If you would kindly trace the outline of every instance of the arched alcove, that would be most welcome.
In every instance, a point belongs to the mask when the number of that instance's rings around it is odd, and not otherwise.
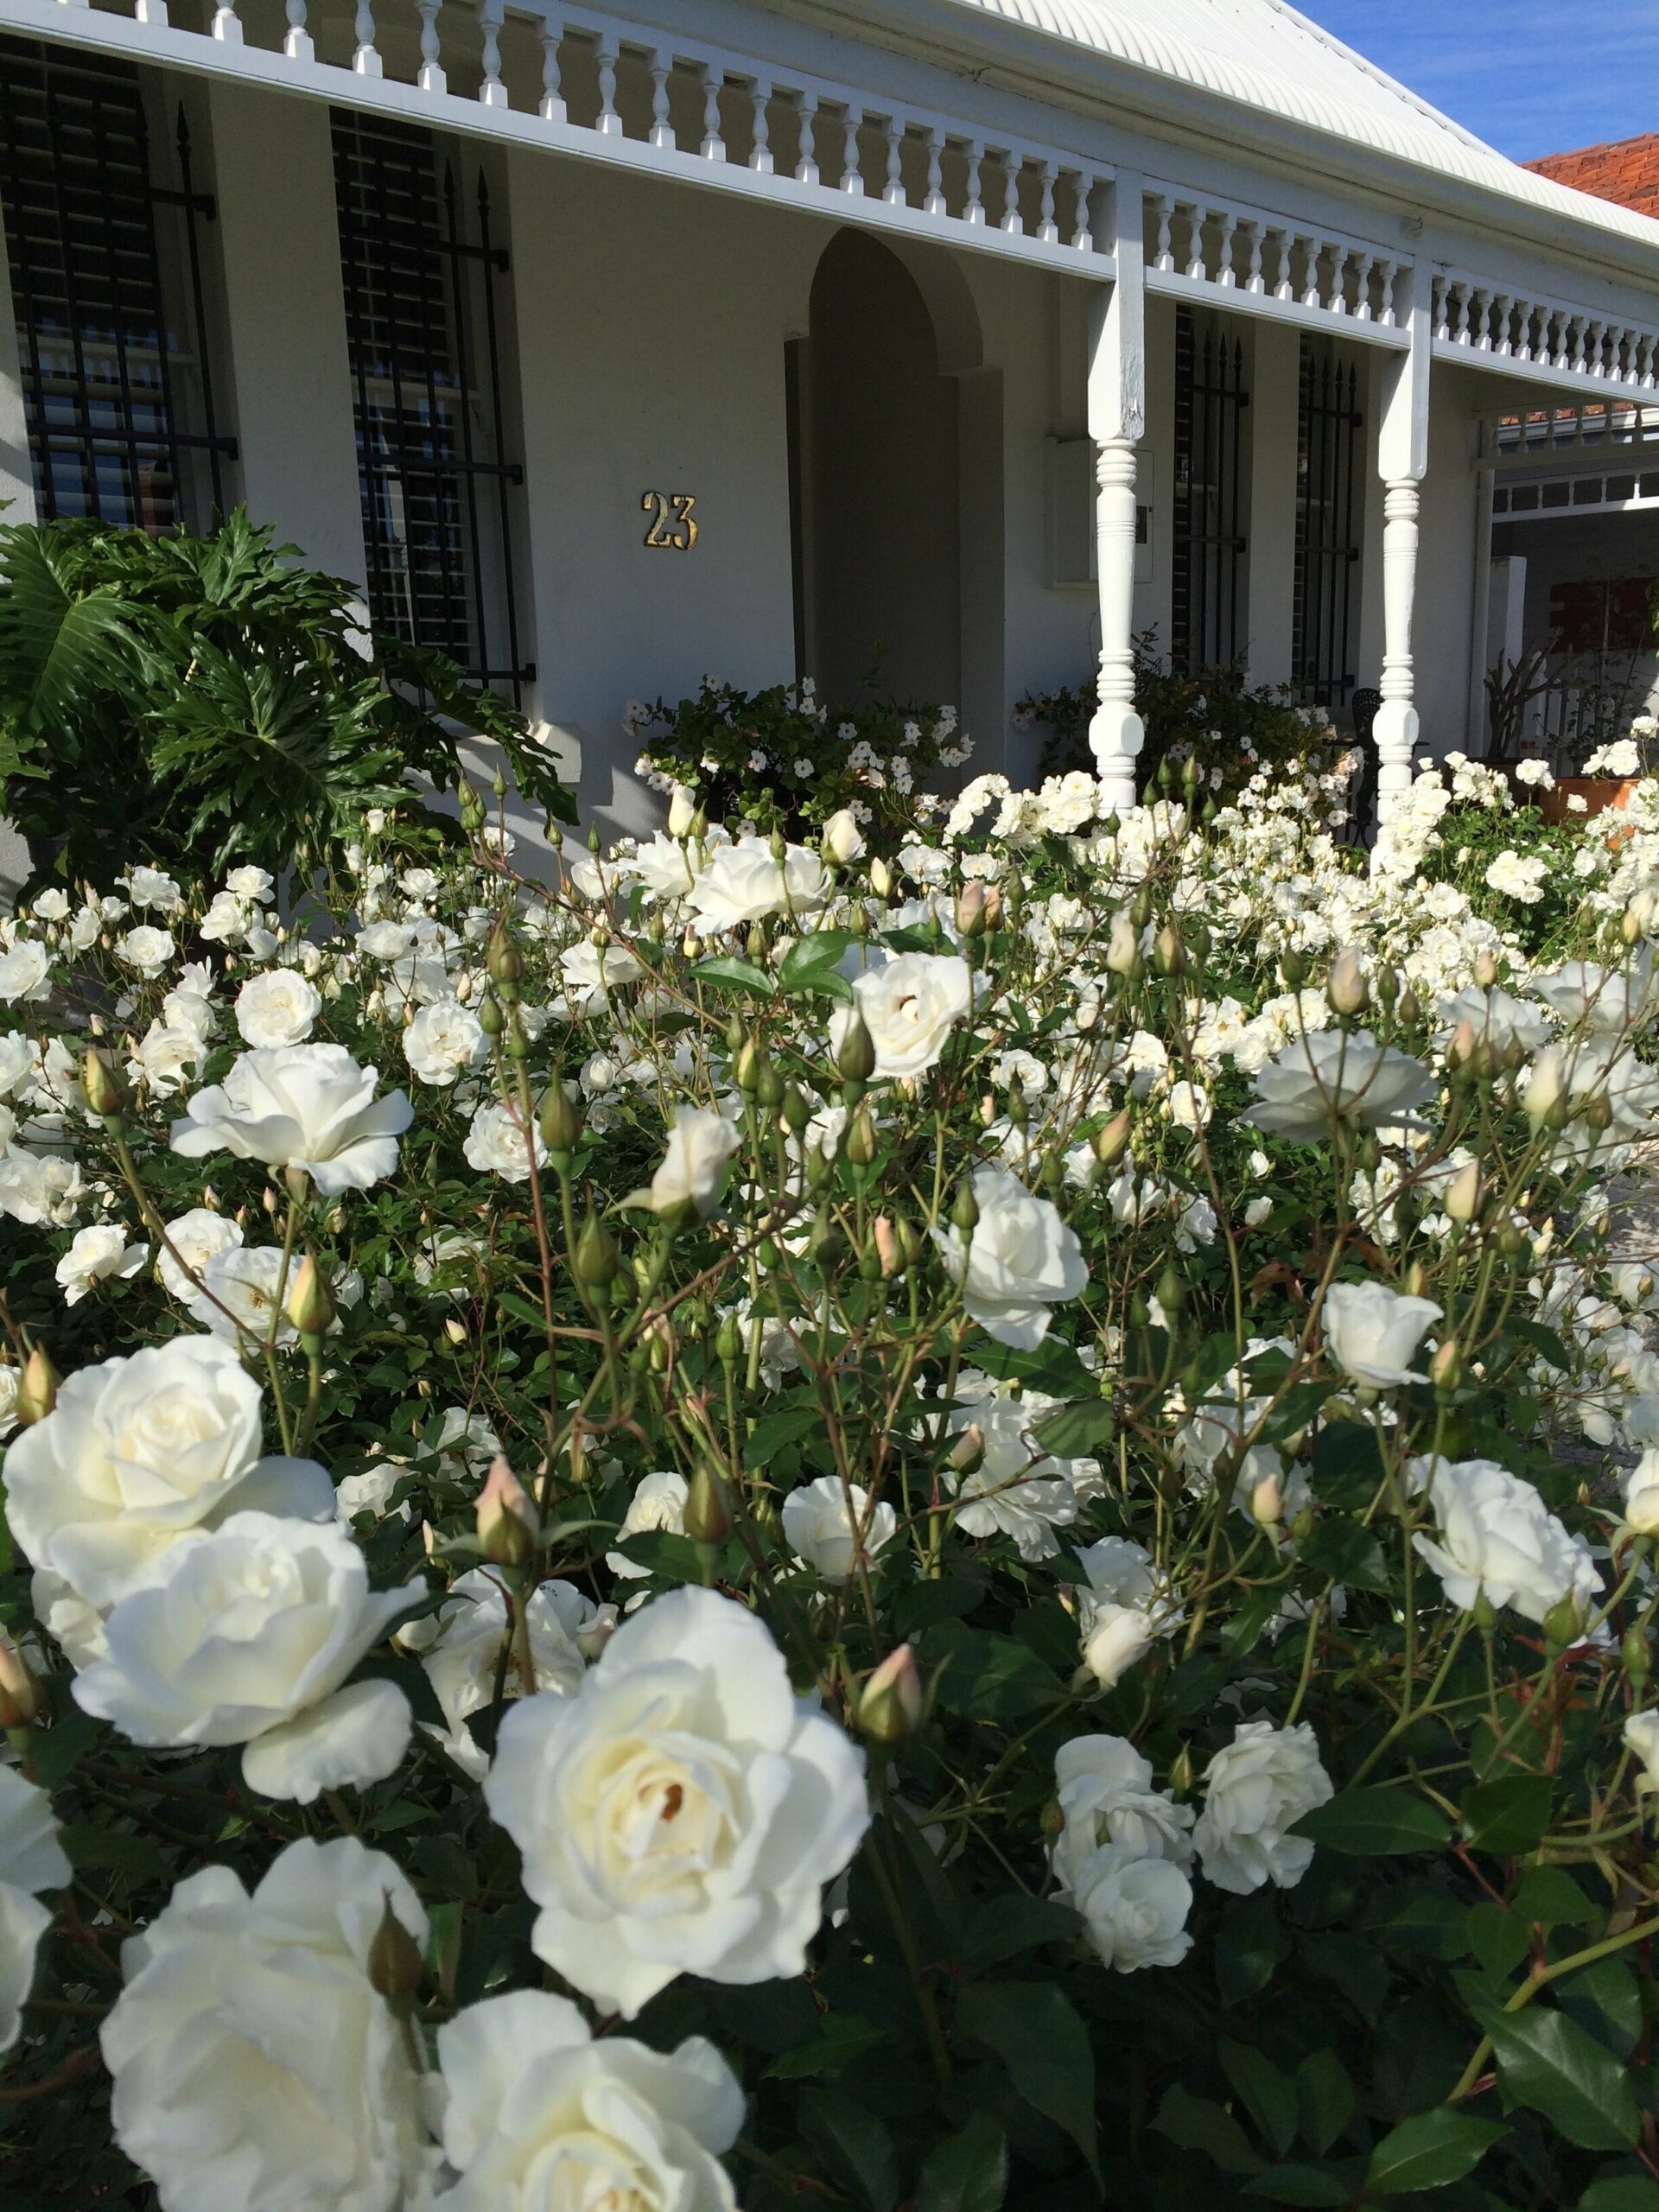
[[[810,331],[799,391],[799,548],[805,665],[827,700],[850,700],[873,673],[880,695],[960,704],[962,700],[961,483],[957,381],[942,370],[940,339],[921,287],[899,257],[874,237],[849,228],[838,233],[822,255],[811,291]],[[951,371],[961,368],[962,333],[946,333]]]

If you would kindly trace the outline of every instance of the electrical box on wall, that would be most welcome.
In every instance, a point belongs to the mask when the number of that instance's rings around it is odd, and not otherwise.
[[[1094,441],[1085,436],[1047,439],[1046,456],[1046,512],[1048,584],[1054,588],[1088,588],[1098,582]],[[1147,584],[1153,580],[1153,508],[1143,495],[1137,503],[1135,582]],[[1154,473],[1149,455],[1142,449],[1138,470],[1142,495]]]

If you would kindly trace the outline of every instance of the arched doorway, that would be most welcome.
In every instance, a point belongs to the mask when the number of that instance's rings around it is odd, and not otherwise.
[[[962,703],[962,615],[958,396],[957,379],[942,372],[934,323],[920,288],[899,257],[873,236],[849,228],[832,239],[817,269],[798,388],[798,578],[805,672],[813,674],[826,701],[850,701],[871,679],[879,696]]]

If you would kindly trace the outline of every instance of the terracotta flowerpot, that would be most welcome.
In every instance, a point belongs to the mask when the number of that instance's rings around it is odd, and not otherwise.
[[[1585,822],[1608,810],[1624,810],[1637,785],[1637,779],[1576,777],[1559,779],[1553,788],[1540,794],[1540,811],[1546,823]],[[1568,808],[1567,799],[1573,793],[1586,800],[1584,813]]]

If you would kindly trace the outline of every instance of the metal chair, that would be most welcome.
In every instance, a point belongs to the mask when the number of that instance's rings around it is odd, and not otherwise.
[[[1351,709],[1356,744],[1361,755],[1361,763],[1350,789],[1346,842],[1357,844],[1370,841],[1378,779],[1379,764],[1373,729],[1382,701],[1380,690],[1363,687],[1352,694]]]

